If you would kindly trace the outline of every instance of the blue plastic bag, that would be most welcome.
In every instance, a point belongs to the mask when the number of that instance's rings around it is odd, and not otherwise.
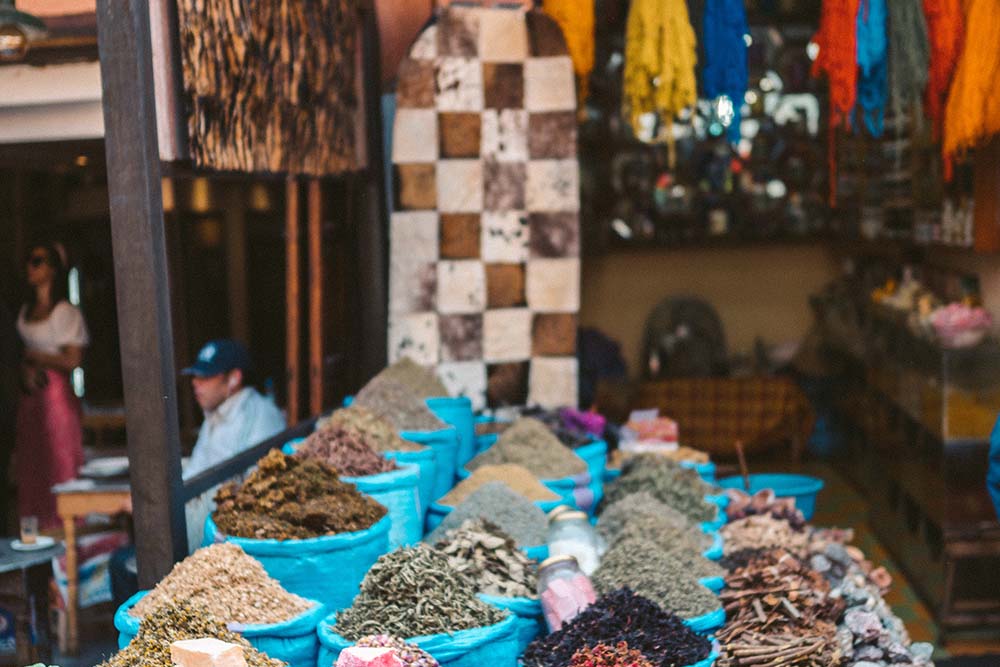
[[[713,667],[716,660],[721,656],[721,649],[717,641],[710,637],[709,639],[712,641],[712,648],[709,656],[703,660],[686,667]]]
[[[315,667],[319,649],[316,627],[329,613],[325,606],[317,602],[313,607],[297,617],[281,623],[265,625],[244,625],[232,623],[228,624],[229,629],[242,635],[255,648],[273,658],[287,662],[290,667]],[[125,648],[138,633],[141,620],[128,613],[150,591],[142,591],[129,598],[116,612],[114,618],[114,624],[119,633],[118,642],[119,649]]]
[[[541,545],[529,547],[522,547],[522,551],[531,559],[540,563],[549,557],[549,548],[547,544],[545,545]]]
[[[519,654],[518,648],[517,615],[512,614],[496,625],[456,632],[452,635],[444,634],[406,638],[405,641],[415,644],[435,658],[442,667],[516,667]],[[335,613],[322,620],[317,629],[320,646],[317,667],[333,667],[342,651],[355,643],[335,634]]]
[[[433,449],[435,456],[435,479],[431,495],[431,501],[438,499],[447,493],[454,485],[457,467],[458,437],[456,429],[451,425],[446,428],[434,431],[406,431],[399,433],[402,438],[427,446]]]
[[[707,634],[722,627],[725,623],[726,619],[725,609],[721,607],[714,611],[704,615],[684,620],[684,624],[693,631],[700,634]]]
[[[587,463],[589,472],[592,479],[602,479],[607,462],[608,454],[608,448],[607,443],[603,440],[595,439],[590,444],[584,445],[575,449],[575,453]]]
[[[307,539],[293,540],[254,539],[226,536],[219,532],[210,515],[206,520],[205,533],[206,543],[230,542],[238,545],[249,555],[261,562],[268,574],[279,581],[286,590],[306,598],[316,600],[335,612],[349,606],[359,591],[361,581],[378,558],[389,551],[388,543],[391,520],[388,514],[366,530]]]
[[[466,397],[436,397],[425,400],[426,405],[439,419],[456,428],[459,441],[456,460],[456,466],[461,467],[475,456],[476,445],[475,424],[471,400]]]
[[[361,477],[341,477],[342,481],[354,484],[360,492],[370,496],[388,509],[391,522],[389,537],[389,550],[402,546],[413,544],[421,540],[423,532],[423,514],[420,503],[418,487],[420,476],[419,465],[405,463],[397,459],[398,470]],[[283,452],[289,455],[294,454],[305,438],[289,440],[283,447]]]
[[[547,631],[543,610],[540,600],[521,597],[503,597],[482,594],[478,595],[483,601],[511,612],[517,617],[518,654],[520,655],[533,640]]]
[[[725,585],[724,577],[704,577],[699,579],[699,582],[714,593],[717,594],[721,592]]]
[[[724,540],[721,534],[716,531],[707,533],[713,537],[713,544],[703,552],[703,556],[708,559],[713,561],[717,561],[721,560],[724,554]]]
[[[433,491],[435,482],[436,464],[436,456],[434,450],[429,446],[421,450],[411,451],[392,451],[384,453],[386,457],[395,460],[401,464],[413,464],[418,466],[418,487],[419,505],[422,521],[433,499]]]
[[[476,455],[480,454],[486,451],[495,444],[499,438],[499,434],[495,433],[489,433],[476,436]]]

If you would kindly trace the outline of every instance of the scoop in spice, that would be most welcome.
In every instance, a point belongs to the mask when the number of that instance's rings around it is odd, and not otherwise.
[[[499,464],[495,465],[484,465],[476,469],[469,477],[458,484],[447,494],[437,501],[440,504],[454,507],[463,501],[472,493],[489,482],[498,481],[503,483],[516,493],[532,501],[551,501],[558,500],[559,496],[546,487],[525,467],[515,464]]]
[[[459,572],[469,577],[476,587],[477,592],[500,597],[512,597],[535,598],[538,582],[535,563],[518,549],[513,539],[494,524],[482,519],[464,521],[459,529],[448,531],[444,539],[435,544],[435,548],[446,555],[449,564]]]
[[[482,466],[509,463],[523,466],[540,479],[556,479],[586,473],[588,469],[586,462],[564,445],[559,440],[543,423],[533,418],[520,418],[507,428],[492,447],[472,459],[466,466],[472,472]]]
[[[386,420],[399,431],[431,431],[443,429],[448,426],[429,410],[423,399],[406,386],[394,381],[376,377],[359,392],[355,399],[355,403]]]
[[[257,469],[241,484],[231,483],[224,485],[215,496],[217,508],[212,517],[222,534],[239,537],[262,539],[301,539],[368,529],[386,515],[386,508],[371,498],[360,493],[354,485],[340,481],[335,470],[322,462],[288,456],[275,448],[259,461]]]
[[[396,464],[374,450],[372,438],[360,432],[352,432],[335,426],[312,433],[298,448],[296,455],[303,458],[319,460],[333,467],[341,476],[358,477],[373,475],[397,470]]]
[[[357,433],[366,437],[369,444],[376,452],[419,451],[426,449],[425,445],[402,439],[395,428],[388,421],[357,405],[353,405],[349,407],[336,410],[325,418],[318,421],[316,427],[317,431],[336,427],[352,433]]]
[[[459,528],[468,519],[486,518],[513,538],[519,547],[530,547],[545,544],[548,527],[547,517],[538,506],[512,490],[501,482],[489,482],[472,493],[446,516],[438,527],[423,539],[432,544],[445,538],[447,531]]]

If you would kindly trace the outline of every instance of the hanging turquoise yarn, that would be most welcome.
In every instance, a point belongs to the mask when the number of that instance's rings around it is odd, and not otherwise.
[[[887,20],[887,7],[886,0],[861,0],[857,18],[857,60],[859,68],[858,93],[858,103],[863,121],[871,135],[876,138],[882,136],[884,116],[888,93]]]
[[[702,83],[705,96],[713,101],[724,95],[732,101],[733,116],[728,128],[729,141],[736,142],[740,139],[741,110],[748,85],[747,43],[744,38],[750,34],[743,0],[705,0],[703,27],[704,66],[702,73]]]

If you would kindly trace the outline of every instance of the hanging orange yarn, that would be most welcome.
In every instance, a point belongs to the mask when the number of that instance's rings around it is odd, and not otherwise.
[[[965,0],[965,19],[966,33],[945,109],[943,149],[946,155],[958,157],[994,135],[1000,133],[1000,4],[995,0]]]
[[[923,0],[923,7],[927,23],[930,48],[929,76],[925,96],[927,116],[931,119],[934,139],[940,141],[948,91],[961,49],[963,27],[960,0]]]
[[[837,189],[836,129],[840,126],[847,126],[856,102],[857,92],[857,18],[860,0],[824,0],[822,4],[820,27],[812,40],[819,46],[819,52],[812,66],[812,76],[819,77],[826,73],[829,86],[828,168],[829,172],[830,204],[835,205]]]
[[[570,56],[573,62],[578,84],[578,103],[582,106],[589,89],[589,77],[594,67],[595,51],[594,31],[595,19],[593,0],[543,0],[543,11],[555,20],[563,31]]]

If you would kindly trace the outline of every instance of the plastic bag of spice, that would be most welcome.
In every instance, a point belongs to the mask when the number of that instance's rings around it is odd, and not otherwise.
[[[432,449],[435,456],[434,482],[431,493],[431,502],[449,492],[454,484],[457,467],[458,445],[458,432],[452,425],[446,428],[434,431],[404,431],[399,434],[404,439],[424,445]]]
[[[434,415],[447,424],[456,428],[458,439],[458,446],[456,460],[456,467],[462,467],[476,455],[476,441],[474,415],[471,400],[466,397],[436,397],[426,399],[425,403]]]
[[[518,656],[537,637],[547,631],[544,614],[540,600],[521,597],[503,597],[482,594],[478,596],[484,601],[511,612],[517,619]]]
[[[457,631],[451,634],[442,634],[405,638],[406,642],[415,644],[436,659],[442,667],[517,667],[520,650],[518,639],[518,616],[511,614],[501,622],[491,626]],[[320,646],[317,667],[331,667],[336,664],[341,651],[355,644],[336,633],[336,615],[332,614],[320,623],[317,630]]]
[[[386,457],[394,460],[401,464],[412,464],[418,466],[418,489],[419,505],[422,521],[433,499],[433,494],[436,472],[436,456],[434,451],[430,446],[422,449],[413,451],[390,451],[385,453]]]
[[[319,646],[316,627],[329,612],[326,606],[317,602],[313,607],[296,617],[284,622],[264,625],[227,623],[229,629],[240,634],[257,650],[271,657],[288,663],[289,667],[314,667],[319,653]],[[116,612],[114,618],[114,624],[119,633],[118,642],[119,649],[124,649],[139,632],[141,619],[131,615],[128,611],[150,592],[142,591],[129,598]]]
[[[349,606],[358,592],[364,576],[379,557],[389,551],[390,515],[386,515],[366,530],[314,538],[282,540],[231,537],[221,533],[210,516],[206,519],[205,538],[207,543],[230,542],[237,544],[248,554],[261,562],[268,574],[278,580],[287,591],[318,601],[332,610],[339,610]]]

